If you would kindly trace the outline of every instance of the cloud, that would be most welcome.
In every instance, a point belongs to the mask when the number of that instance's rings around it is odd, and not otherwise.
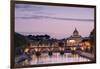
[[[15,18],[19,19],[52,19],[61,20],[74,21],[94,21],[94,19],[85,19],[73,18],[68,18],[56,17],[49,16],[37,15],[33,15],[31,16],[18,17]]]
[[[39,6],[40,5],[36,5],[24,4],[16,4],[15,7],[17,10],[24,11],[38,11],[43,10],[43,7]]]

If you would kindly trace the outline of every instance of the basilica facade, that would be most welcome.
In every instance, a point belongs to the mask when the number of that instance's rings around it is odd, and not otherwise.
[[[75,27],[75,30],[74,30],[72,35],[68,38],[65,40],[66,44],[66,46],[79,46],[79,44],[80,44],[82,40],[82,36],[78,34],[80,33],[78,31]]]

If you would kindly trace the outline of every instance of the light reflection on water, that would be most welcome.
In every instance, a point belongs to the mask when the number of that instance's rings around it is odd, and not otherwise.
[[[91,61],[89,59],[85,58],[82,57],[76,54],[72,55],[74,54],[68,53],[63,54],[65,55],[61,55],[58,53],[53,53],[53,55],[52,56],[48,56],[48,54],[46,53],[42,53],[44,54],[40,54],[42,55],[38,57],[34,55],[32,55],[32,59],[29,63],[30,65],[39,64],[44,64],[57,63],[65,63],[76,62],[80,62]]]

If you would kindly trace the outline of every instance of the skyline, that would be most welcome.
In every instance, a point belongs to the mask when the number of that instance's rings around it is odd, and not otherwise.
[[[75,28],[77,28],[77,31],[78,29],[80,35],[84,37],[90,36],[89,35],[92,30],[93,30],[94,26],[94,8],[90,8],[74,7],[68,7],[52,6],[38,5],[22,4],[16,4],[15,7],[15,32],[26,32],[30,33],[33,32],[31,33],[39,32],[41,33],[42,32],[51,36],[52,37],[59,38],[57,39],[71,36]],[[51,33],[56,33],[53,35],[49,34]]]

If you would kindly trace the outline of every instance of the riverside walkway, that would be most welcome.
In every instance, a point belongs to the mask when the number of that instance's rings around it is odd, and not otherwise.
[[[87,58],[91,60],[94,60],[94,54],[89,53],[80,51],[76,51],[77,54],[83,57]]]

